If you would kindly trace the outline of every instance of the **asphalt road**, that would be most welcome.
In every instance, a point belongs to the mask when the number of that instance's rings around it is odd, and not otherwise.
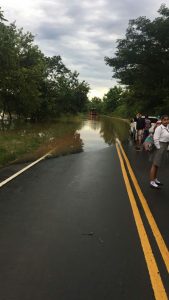
[[[0,189],[0,300],[106,300],[113,299],[121,300],[168,299],[155,296],[144,253],[142,247],[125,184],[117,151],[115,145],[96,151],[76,154],[43,161],[27,171]],[[165,185],[161,191],[150,190],[148,183],[148,172],[150,164],[143,153],[136,153],[132,146],[124,145],[125,150],[161,233],[168,248],[169,245],[169,206],[168,169],[166,164],[162,170],[161,175]],[[148,236],[166,294],[169,295],[169,288],[168,273],[164,262],[144,213],[143,209],[135,192],[133,183],[130,179],[135,198]]]

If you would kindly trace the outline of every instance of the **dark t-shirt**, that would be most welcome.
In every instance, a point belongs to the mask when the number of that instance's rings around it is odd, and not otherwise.
[[[136,119],[136,129],[139,130],[144,129],[145,125],[145,119],[143,118],[140,118]]]

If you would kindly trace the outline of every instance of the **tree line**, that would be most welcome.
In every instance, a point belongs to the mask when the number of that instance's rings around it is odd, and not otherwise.
[[[152,21],[145,17],[140,17],[134,20],[130,20],[126,33],[125,38],[117,40],[117,46],[116,51],[113,57],[105,57],[106,64],[112,68],[114,76],[118,81],[118,86],[114,86],[104,95],[103,99],[96,97],[89,101],[87,95],[89,91],[89,85],[84,81],[79,81],[79,74],[75,71],[69,70],[64,64],[60,55],[49,57],[45,56],[39,48],[34,42],[34,36],[29,32],[24,33],[23,29],[17,28],[15,23],[9,24],[0,8],[0,111],[2,115],[7,113],[10,117],[14,116],[19,117],[29,118],[33,120],[38,120],[55,117],[63,113],[72,113],[83,112],[94,107],[101,113],[113,113],[120,116],[127,117],[133,115],[138,111],[148,114],[155,114],[160,115],[169,111],[169,9],[163,3],[158,11],[159,16]]]
[[[34,42],[34,36],[29,32],[24,33],[23,28],[18,28],[14,22],[10,24],[4,17],[3,12],[0,7],[0,110],[2,117],[7,113],[11,119],[14,116],[18,118],[29,118],[32,120],[40,120],[55,117],[63,113],[73,113],[82,112],[86,110],[88,102],[88,98],[89,86],[87,82],[79,80],[79,75],[76,71],[72,71],[65,66],[60,55],[51,57],[45,56],[39,48]]]
[[[169,112],[169,9],[163,3],[158,11],[159,16],[152,21],[145,17],[140,17],[134,20],[130,20],[126,33],[125,38],[117,40],[117,46],[116,51],[113,57],[106,57],[105,60],[106,64],[110,66],[114,73],[113,77],[117,79],[119,85],[112,88],[104,95],[103,99],[95,98],[92,99],[92,105],[96,106],[101,111],[107,113],[111,112],[117,115],[125,117],[131,116],[139,111],[145,114],[150,114],[161,115]]]
[[[159,16],[152,21],[145,17],[140,17],[134,20],[130,20],[126,33],[125,38],[117,40],[117,48],[114,57],[105,57],[106,64],[112,68],[114,73],[113,77],[118,79],[119,84],[123,87],[123,91],[121,94],[121,100],[115,110],[127,115],[132,115],[137,111],[141,111],[145,113],[161,115],[169,112],[169,9],[163,3],[158,11]]]

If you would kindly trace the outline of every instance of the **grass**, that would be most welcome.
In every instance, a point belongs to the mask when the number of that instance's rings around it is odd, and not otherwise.
[[[81,129],[83,125],[84,115],[78,115],[76,116],[63,116],[51,123],[40,123],[36,124],[26,123],[14,123],[8,128],[7,127],[0,128],[0,167],[2,167],[12,163],[18,163],[29,162],[35,160],[49,152],[51,152],[51,156],[57,156],[72,153],[76,153],[82,151],[83,147],[83,143],[77,131]],[[111,144],[115,142],[115,137],[119,137],[122,141],[125,140],[129,130],[129,125],[125,122],[123,122],[119,119],[108,117],[104,117],[100,119],[101,128],[100,133],[106,143]]]
[[[8,129],[4,127],[3,130],[1,127],[0,138],[0,167],[4,166],[12,162],[31,161],[53,149],[56,150],[57,149],[56,153],[59,155],[59,153],[72,149],[75,151],[74,147],[70,147],[74,141],[76,135],[76,131],[81,127],[82,118],[78,117],[63,117],[57,120],[53,123],[46,123],[36,124],[24,123],[12,124],[12,127]]]

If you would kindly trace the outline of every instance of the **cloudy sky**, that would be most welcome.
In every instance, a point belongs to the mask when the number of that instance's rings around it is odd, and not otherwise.
[[[113,56],[115,49],[117,39],[124,37],[129,20],[141,16],[146,16],[153,19],[156,15],[161,3],[165,3],[169,7],[169,0],[159,1],[161,0],[68,0],[0,0],[0,5],[6,17],[10,22],[16,20],[17,26],[22,27],[27,31],[31,31],[35,36],[35,42],[39,45],[41,50],[48,56],[59,55],[62,57],[64,63],[72,70],[77,70],[80,74],[80,79],[88,82],[91,88],[90,97],[95,96],[102,97],[116,82],[112,77],[112,72],[110,67],[106,66],[104,60],[104,56]]]

